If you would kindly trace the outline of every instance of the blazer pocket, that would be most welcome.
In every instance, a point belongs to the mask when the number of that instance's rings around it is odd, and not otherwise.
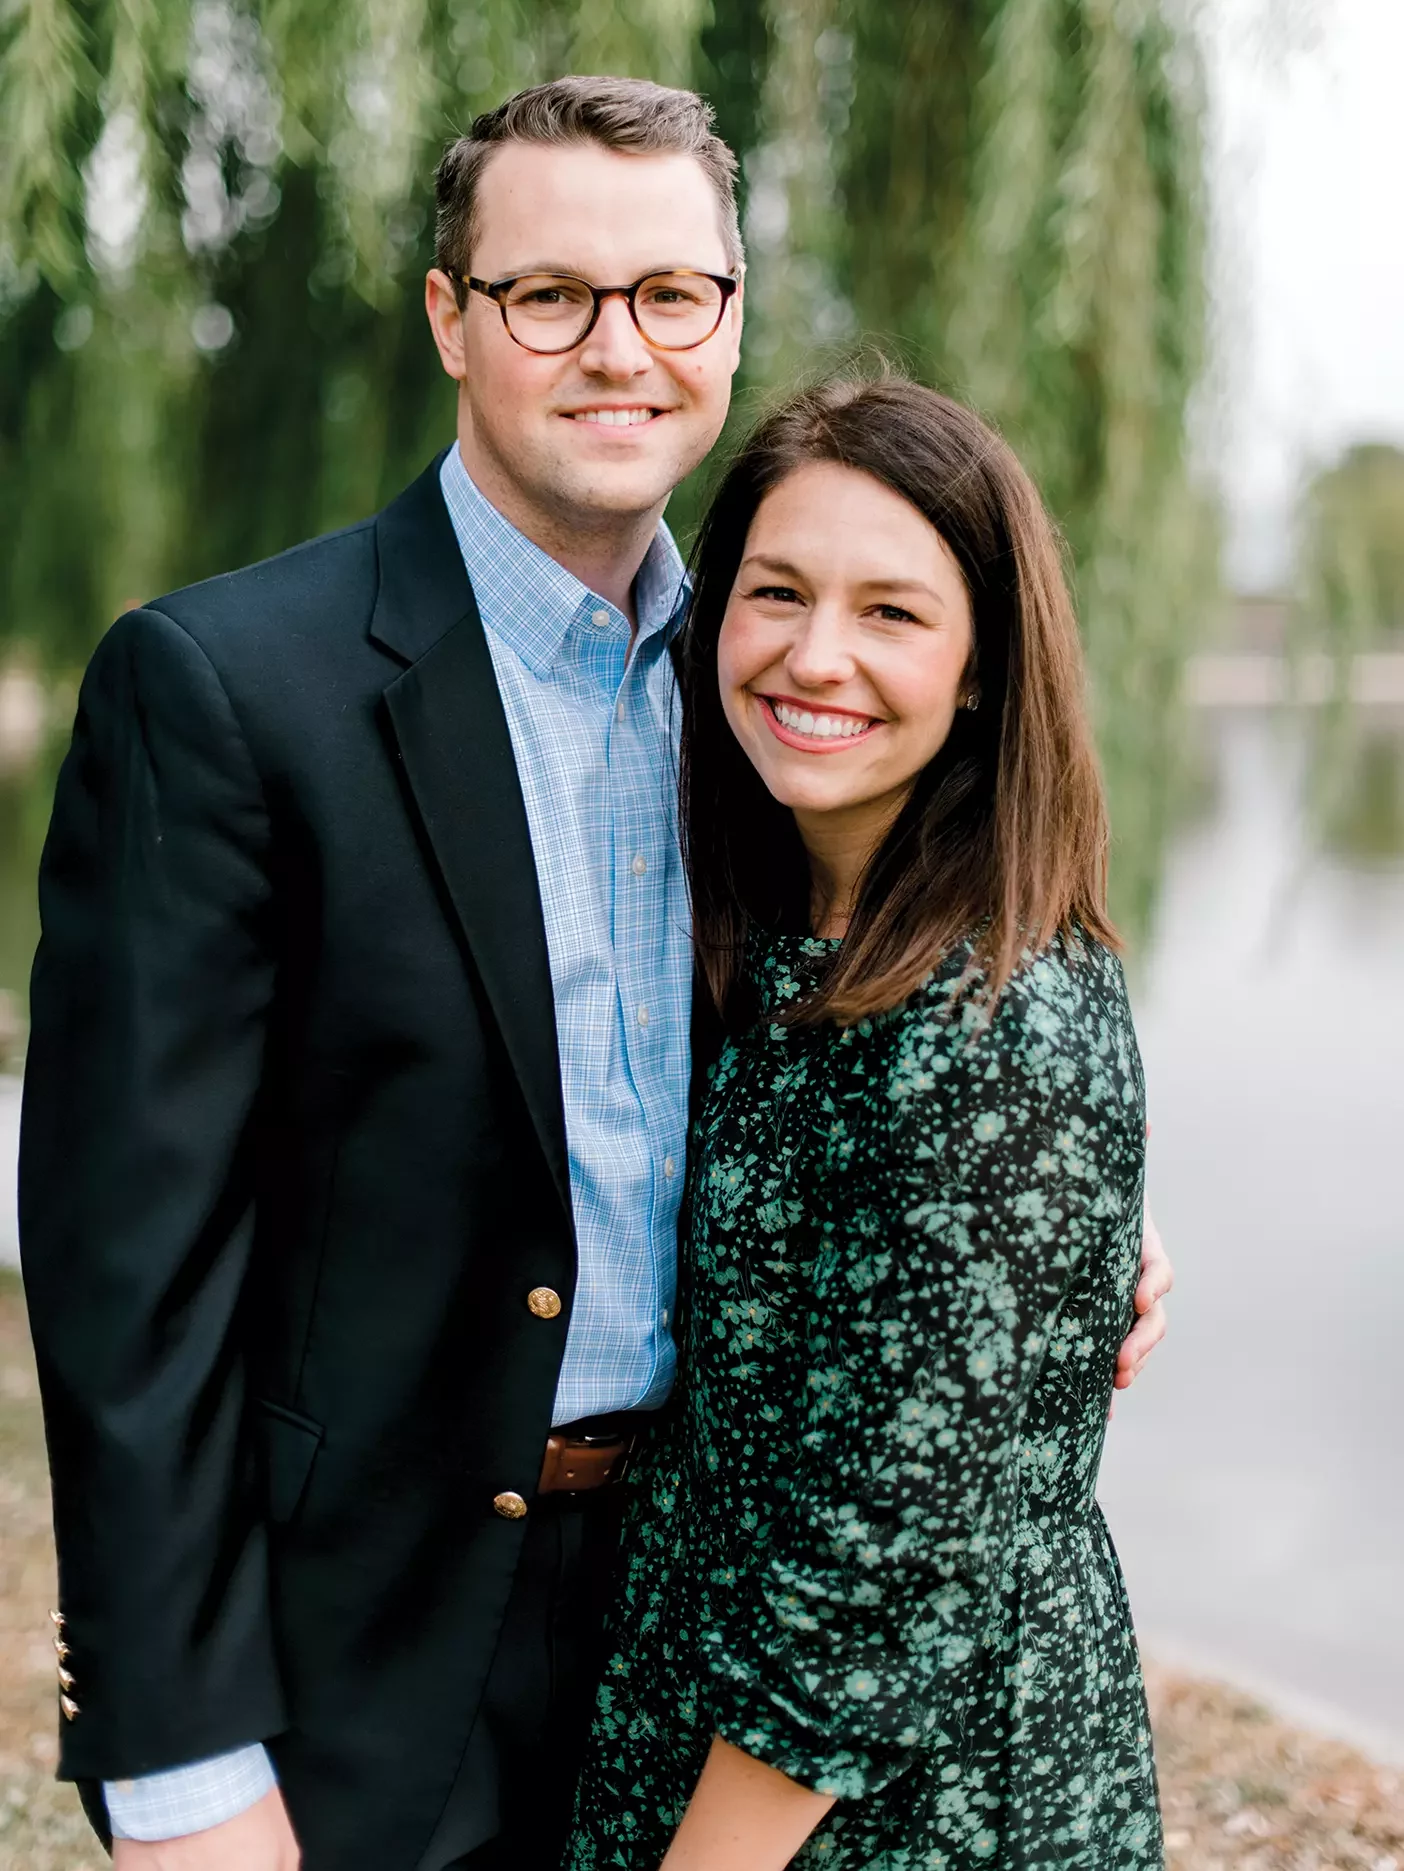
[[[292,1519],[302,1499],[315,1457],[324,1435],[323,1427],[300,1413],[268,1400],[257,1399],[256,1406],[263,1450],[269,1515],[274,1524],[284,1525]]]

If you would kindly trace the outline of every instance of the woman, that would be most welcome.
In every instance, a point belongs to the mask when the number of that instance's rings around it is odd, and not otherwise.
[[[965,409],[908,382],[889,381],[806,392],[764,423],[730,470],[705,526],[684,653],[684,817],[700,968],[729,1031],[693,1140],[683,1395],[640,1474],[620,1605],[566,1863],[576,1871],[775,1871],[789,1863],[854,1871],[1141,1871],[1162,1862],[1153,1762],[1138,1658],[1118,1565],[1093,1495],[1118,1347],[1130,1317],[1141,1230],[1144,1102],[1140,1065],[1104,898],[1107,822],[1084,710],[1079,649],[1056,538],[1033,487],[1008,449]]]

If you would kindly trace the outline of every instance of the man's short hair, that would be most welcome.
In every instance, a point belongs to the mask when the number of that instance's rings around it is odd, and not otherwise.
[[[592,143],[608,149],[637,154],[686,154],[700,163],[716,193],[728,266],[739,270],[743,256],[735,188],[737,161],[729,146],[715,133],[713,108],[697,93],[632,78],[571,76],[527,89],[474,120],[468,133],[447,147],[436,172],[436,264],[452,276],[461,303],[464,292],[457,276],[468,274],[478,231],[477,200],[481,175],[496,146],[515,141],[552,145]]]

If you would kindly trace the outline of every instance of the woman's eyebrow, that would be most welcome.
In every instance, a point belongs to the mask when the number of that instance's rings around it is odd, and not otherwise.
[[[859,581],[856,589],[865,593],[896,593],[919,594],[932,604],[942,609],[948,608],[947,602],[938,591],[920,579],[878,577]],[[751,554],[744,559],[740,568],[740,574],[761,571],[797,584],[808,582],[802,570],[789,561],[765,554]]]
[[[919,594],[938,606],[945,608],[946,602],[939,592],[922,580],[901,578],[878,578],[860,581],[859,589],[871,592],[902,592]]]
[[[797,581],[803,581],[804,576],[798,567],[787,561],[761,554],[752,554],[745,558],[740,569],[744,571],[750,569],[766,571],[778,576]]]

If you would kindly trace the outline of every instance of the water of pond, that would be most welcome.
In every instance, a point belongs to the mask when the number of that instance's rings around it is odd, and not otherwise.
[[[1303,838],[1304,737],[1267,716],[1228,715],[1209,722],[1212,806],[1171,855],[1158,930],[1135,996],[1152,1109],[1151,1193],[1178,1268],[1172,1338],[1118,1410],[1103,1471],[1102,1498],[1126,1566],[1137,1619],[1151,1647],[1227,1672],[1388,1755],[1404,1760],[1404,1488],[1398,1431],[1404,1409],[1404,1201],[1399,1172],[1404,1132],[1404,843],[1396,834],[1404,763],[1404,724],[1379,721],[1354,750],[1355,802],[1336,801],[1337,850],[1309,857]]]
[[[1404,722],[1375,718],[1333,764],[1329,846],[1307,837],[1308,743],[1305,729],[1265,714],[1201,715],[1205,778],[1200,815],[1171,853],[1156,934],[1139,970],[1135,1000],[1152,1099],[1152,1200],[1179,1269],[1172,1337],[1116,1414],[1101,1488],[1145,1638],[1161,1652],[1266,1688],[1278,1701],[1404,1759],[1404,1498],[1398,1440],[1404,1394],[1404,1223],[1398,1171],[1404,1130]],[[43,799],[0,789],[0,988],[21,986],[33,941],[32,870]],[[0,1077],[0,1254],[13,1245],[12,1156],[18,1081]]]

